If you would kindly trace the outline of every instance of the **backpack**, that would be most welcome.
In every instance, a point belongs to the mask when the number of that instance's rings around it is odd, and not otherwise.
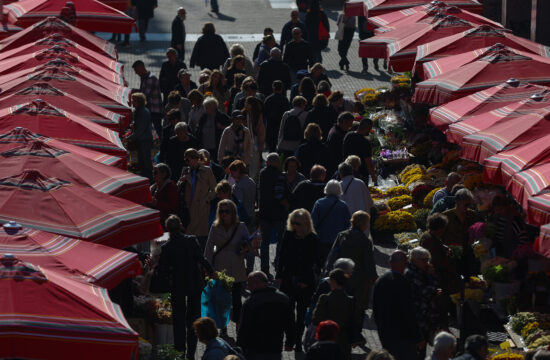
[[[303,111],[295,115],[290,115],[286,120],[284,125],[283,134],[283,139],[289,141],[299,141],[302,139],[303,133],[299,117]]]

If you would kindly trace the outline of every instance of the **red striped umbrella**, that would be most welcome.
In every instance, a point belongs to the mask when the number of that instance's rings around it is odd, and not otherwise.
[[[79,98],[55,88],[48,83],[40,82],[36,82],[29,87],[12,94],[0,98],[0,109],[17,105],[23,103],[30,102],[35,99],[39,98],[49,103],[54,104],[61,109],[70,109],[72,113],[115,131],[120,131],[121,125],[127,123],[123,116],[117,114],[83,99]]]
[[[124,68],[123,64],[107,56],[103,53],[92,50],[84,46],[80,45],[74,41],[67,38],[60,34],[51,34],[36,41],[30,42],[18,47],[0,53],[0,60],[2,60],[16,56],[35,53],[41,50],[55,48],[53,49],[62,48],[70,53],[99,65],[106,67],[117,73],[123,73]]]
[[[384,27],[388,26],[388,25],[401,20],[420,13],[426,14],[427,13],[434,9],[442,8],[448,6],[446,3],[439,1],[432,1],[432,2],[425,4],[391,12],[382,15],[369,17],[367,20],[370,25],[377,28]]]
[[[345,2],[345,12],[347,16],[362,16],[371,17],[378,16],[397,11],[417,6],[426,5],[435,2],[430,0],[364,0],[358,1],[353,1]],[[456,6],[476,13],[481,14],[483,10],[483,5],[476,0],[446,0],[445,3],[450,6]]]
[[[456,122],[450,125],[446,133],[448,141],[461,145],[463,137],[484,130],[493,125],[504,121],[508,121],[516,118],[550,106],[550,89],[540,94],[536,94],[527,99],[487,112],[472,116],[462,121]]]
[[[40,50],[34,53],[15,56],[0,61],[0,77],[7,74],[14,74],[26,70],[33,72],[40,69],[42,65],[49,65],[47,64],[62,62],[71,66],[76,70],[87,73],[90,73],[96,76],[118,85],[125,85],[124,75],[110,69],[105,66],[101,66],[84,58],[80,58],[77,54],[73,54],[60,47],[52,48]]]
[[[540,228],[540,233],[538,238],[535,243],[535,250],[543,255],[547,257],[550,257],[550,224],[545,224],[547,225],[542,225]]]
[[[547,164],[536,165],[528,169],[513,174],[512,176],[506,185],[507,190],[513,195],[516,200],[526,208],[527,208],[529,198],[548,190],[550,186],[550,164],[546,163]]]
[[[537,55],[545,57],[550,57],[550,48],[523,38],[514,35],[507,30],[497,28],[487,25],[483,25],[476,28],[465,31],[448,37],[424,44],[418,47],[416,60],[413,70],[420,79],[424,79],[435,76],[440,74],[438,67],[434,65],[430,65],[434,69],[434,73],[424,74],[424,69],[423,65],[431,61],[447,57],[461,54],[470,51],[487,48],[496,44],[502,44],[511,48]]]
[[[42,231],[14,227],[9,223],[4,225],[5,229],[0,226],[0,254],[12,254],[23,261],[28,261],[45,268],[64,272],[68,276],[110,289],[116,286],[124,279],[134,277],[141,273],[141,264],[136,253],[124,251],[101,245],[62,236]]]
[[[544,193],[539,195],[531,197],[527,200],[527,220],[530,224],[537,225],[541,225],[546,224],[550,222],[550,193]]]
[[[51,138],[36,134],[27,129],[20,127],[16,127],[8,131],[0,134],[0,152],[9,151],[26,143],[38,140],[57,148],[95,161],[107,165],[124,169],[126,168],[126,159],[105,154],[89,149]]]
[[[66,181],[58,178],[45,176],[38,171],[30,169],[24,171],[16,176],[0,179],[0,221],[15,221],[29,228],[51,232],[117,248],[122,248],[156,238],[163,234],[158,211],[139,205],[123,199],[99,192],[91,188]]]
[[[417,84],[412,102],[439,105],[499,84],[511,77],[528,82],[537,83],[543,85],[550,85],[550,60],[536,55],[530,55],[508,48],[494,50],[479,59],[443,74]],[[460,58],[462,54],[434,61],[438,62],[453,58]]]
[[[124,12],[127,10],[128,6],[128,1],[126,0],[101,0],[101,2],[107,5],[120,11]]]
[[[529,143],[507,151],[503,151],[486,159],[483,163],[484,167],[484,181],[489,183],[500,184],[508,184],[513,175],[528,169],[536,165],[541,165],[550,162],[550,135],[546,135]]]
[[[463,97],[440,106],[430,109],[429,118],[429,122],[441,131],[445,131],[450,124],[467,119],[472,116],[496,109],[521,100],[528,98],[533,95],[541,93],[549,89],[547,87],[521,82],[515,79],[509,79],[509,80],[493,87],[485,89],[468,96]]]
[[[479,132],[465,136],[462,143],[462,152],[461,157],[465,159],[482,163],[486,158],[499,152],[508,150],[531,142],[541,137],[550,132],[550,108],[545,108],[529,114],[506,121],[499,122]]]
[[[113,359],[129,359],[138,357],[138,335],[129,327],[118,305],[111,302],[106,289],[69,278],[62,273],[24,262],[13,256],[4,255],[0,260],[0,291],[3,295],[0,299],[0,358],[39,359],[73,359],[77,353],[79,359],[89,360],[107,357]]]
[[[0,40],[4,39],[13,35],[23,30],[21,27],[15,25],[4,23],[0,23]]]
[[[116,60],[118,57],[115,45],[109,42],[91,34],[88,32],[68,24],[56,17],[49,17],[18,33],[5,39],[0,41],[0,50],[3,52],[19,47],[26,44],[44,39],[51,35],[56,34],[73,41],[82,46]]]
[[[34,140],[0,153],[0,178],[15,176],[26,169],[37,169],[44,175],[49,177],[56,176],[72,183],[93,188],[98,191],[115,196],[140,204],[144,204],[152,201],[148,179],[120,169],[100,163],[79,155],[55,147],[40,140]]]
[[[135,20],[122,12],[100,2],[93,0],[80,0],[75,2],[76,10],[76,27],[91,32],[108,30],[109,32],[120,33],[131,33],[135,25]],[[8,12],[8,17],[10,21],[26,28],[46,18],[54,16],[59,16],[62,8],[65,7],[66,0],[22,0],[5,6]]]
[[[423,44],[453,35],[474,27],[474,24],[451,15],[448,15],[438,21],[433,23],[431,27],[425,28],[410,35],[405,38],[389,43],[388,48],[389,65],[395,72],[404,72],[412,70],[416,56],[417,47]]]
[[[124,116],[129,119],[131,115],[131,110],[128,105],[128,99],[129,93],[124,98],[116,94],[109,92],[102,87],[86,80],[55,68],[49,68],[28,75],[23,78],[16,78],[0,85],[0,96],[4,97],[32,87],[37,82],[50,84],[53,87],[66,93],[69,93],[78,98],[82,98],[94,104]]]
[[[126,156],[126,151],[122,144],[118,134],[104,127],[70,113],[63,111],[40,99],[34,101],[17,105],[8,108],[0,109],[0,134],[9,131],[15,127],[24,127],[34,132],[76,145],[92,149],[116,156],[121,157]]]

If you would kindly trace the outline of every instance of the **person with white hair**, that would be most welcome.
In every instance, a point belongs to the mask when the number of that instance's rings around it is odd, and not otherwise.
[[[410,259],[408,267],[405,273],[405,277],[409,282],[411,286],[412,300],[417,323],[424,341],[428,341],[439,326],[439,312],[436,306],[437,297],[440,295],[441,291],[433,274],[433,267],[430,262],[431,258],[430,252],[424,248],[419,246],[414,248],[410,251]],[[425,355],[426,348],[422,348],[420,353]]]
[[[203,104],[206,113],[202,115],[198,122],[198,126],[196,132],[196,137],[200,142],[203,148],[209,151],[212,156],[217,156],[218,152],[217,150],[220,143],[222,133],[225,128],[231,124],[231,122],[228,116],[220,111],[218,107],[218,100],[213,97],[208,97],[204,99]]]
[[[434,360],[447,360],[451,359],[454,355],[456,348],[456,337],[448,332],[443,331],[435,336],[434,340],[433,351],[431,359]]]
[[[340,184],[343,191],[340,198],[347,203],[348,206],[351,213],[361,210],[370,213],[370,210],[373,203],[372,199],[367,187],[363,181],[354,177],[352,165],[345,162],[338,165],[338,171],[341,180]]]
[[[346,203],[339,198],[342,192],[340,184],[337,180],[331,180],[325,185],[324,192],[325,196],[315,202],[312,212],[312,217],[315,228],[319,236],[320,241],[319,248],[319,255],[320,261],[324,264],[338,234],[348,228],[350,223],[351,214]]]
[[[226,75],[232,60],[235,56],[241,55],[245,57],[245,73],[248,75],[254,75],[254,67],[253,63],[249,58],[245,56],[244,48],[241,44],[235,43],[237,44],[232,44],[229,50],[230,57],[227,58],[222,68],[222,74]]]

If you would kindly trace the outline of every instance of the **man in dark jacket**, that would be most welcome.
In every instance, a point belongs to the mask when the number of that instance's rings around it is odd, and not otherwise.
[[[486,337],[481,335],[472,335],[467,337],[465,343],[465,352],[461,355],[452,360],[479,360],[486,359],[488,355],[488,342]]]
[[[320,165],[315,165],[311,168],[310,175],[310,180],[305,180],[299,183],[298,184],[293,191],[292,200],[292,208],[294,209],[303,208],[311,212],[316,201],[324,196],[324,192],[326,173],[326,169]]]
[[[282,81],[284,85],[284,93],[290,88],[291,83],[289,66],[281,61],[281,50],[277,48],[273,48],[270,52],[270,58],[262,63],[261,63],[258,75],[258,83],[260,92],[265,96],[269,96],[272,92],[272,87],[273,81],[278,80]]]
[[[158,7],[157,0],[131,0],[131,4],[137,9],[138,27],[140,39],[141,42],[145,42],[146,38],[145,33],[146,35],[149,19],[154,18],[154,9]]]
[[[174,126],[174,134],[168,141],[166,147],[166,153],[161,152],[162,158],[166,160],[167,165],[170,167],[172,174],[172,180],[176,181],[180,178],[183,168],[186,164],[184,158],[185,151],[190,148],[199,148],[196,138],[189,134],[187,123],[179,122]]]
[[[287,352],[293,349],[295,335],[294,314],[290,305],[289,298],[283,293],[273,287],[269,286],[267,274],[258,271],[250,274],[247,281],[248,287],[252,294],[244,303],[242,307],[240,325],[237,336],[237,343],[243,350],[247,360],[280,360],[283,347],[283,335],[287,335],[284,348]]]
[[[168,48],[166,52],[167,61],[164,61],[161,66],[161,69],[159,75],[159,83],[160,89],[163,95],[163,103],[165,106],[168,99],[169,93],[174,89],[179,82],[178,75],[180,70],[187,68],[185,64],[180,60],[178,58],[178,53],[176,49],[172,48]]]
[[[329,132],[327,139],[327,145],[332,156],[336,164],[340,164],[343,160],[343,150],[342,150],[344,138],[347,132],[353,124],[354,118],[353,114],[349,112],[344,112],[339,115],[337,119],[337,123],[333,126]]]
[[[314,65],[311,61],[311,49],[309,43],[304,40],[302,36],[302,31],[299,27],[295,27],[292,31],[293,40],[289,42],[285,49],[283,58],[283,62],[287,64],[291,70],[291,75],[295,79],[296,72],[300,70],[307,70],[309,65]]]
[[[172,23],[171,28],[171,47],[176,49],[178,52],[178,59],[183,62],[184,61],[185,49],[186,32],[185,27],[186,11],[182,6],[178,10],[177,14]]]
[[[283,114],[290,109],[290,103],[284,92],[284,86],[283,82],[279,80],[275,80],[272,84],[273,93],[266,98],[264,103],[263,114],[266,125],[266,143],[269,151],[276,151],[277,143],[277,139],[279,132],[280,124]]]
[[[187,351],[186,358],[194,359],[197,342],[197,338],[192,326],[193,322],[200,317],[201,300],[201,293],[204,286],[202,269],[211,276],[215,275],[212,267],[204,256],[196,237],[182,234],[183,227],[177,215],[170,215],[166,221],[166,227],[170,234],[170,240],[162,246],[158,267],[159,274],[165,274],[172,277],[171,299],[175,348],[179,351]]]
[[[289,207],[286,180],[280,169],[280,156],[276,153],[271,153],[267,155],[266,163],[266,167],[260,171],[259,186],[259,203],[260,225],[264,238],[261,244],[261,268],[264,273],[269,274],[269,248],[272,232],[275,231],[278,245],[281,243]]]
[[[291,20],[286,23],[283,27],[281,34],[281,39],[280,43],[281,49],[291,41],[293,37],[292,35],[293,29],[297,27],[302,30],[303,38],[307,40],[308,38],[308,34],[306,25],[299,19],[299,13],[296,9],[291,12]]]
[[[408,264],[406,253],[398,250],[393,253],[390,258],[390,269],[377,280],[374,287],[373,308],[373,315],[378,328],[378,333],[383,347],[387,350],[394,356],[396,360],[412,360],[416,359],[417,351],[418,347],[422,345],[422,338],[416,322],[415,314],[412,305],[412,297],[410,285],[404,277],[403,274]]]
[[[344,159],[351,155],[357,155],[361,160],[361,164],[359,171],[362,180],[367,184],[369,183],[369,175],[374,183],[377,184],[377,177],[372,160],[372,148],[370,142],[365,136],[369,135],[373,125],[372,120],[368,118],[363,118],[361,121],[359,126],[356,131],[350,131],[345,135],[342,146],[342,152]]]

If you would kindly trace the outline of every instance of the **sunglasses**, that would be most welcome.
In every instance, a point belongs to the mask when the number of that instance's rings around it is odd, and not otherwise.
[[[297,226],[301,226],[302,224],[303,223],[292,221],[291,220],[291,225]]]
[[[226,214],[231,214],[231,210],[227,209],[220,209],[219,212],[221,215]]]

